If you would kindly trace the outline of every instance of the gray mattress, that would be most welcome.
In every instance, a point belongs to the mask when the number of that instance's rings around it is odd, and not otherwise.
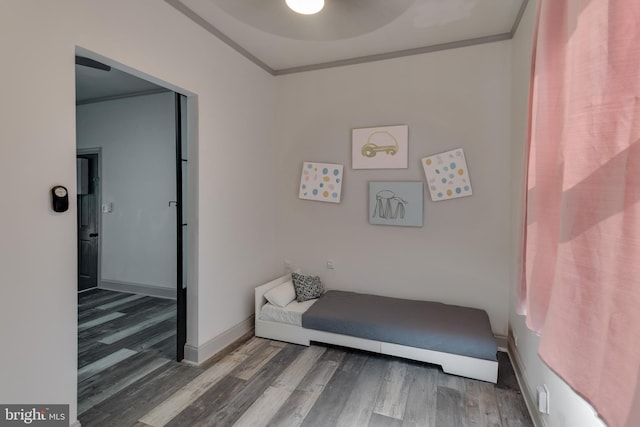
[[[306,328],[374,340],[495,361],[497,348],[487,313],[483,310],[432,302],[401,299],[334,290],[327,292],[302,315],[302,326]]]

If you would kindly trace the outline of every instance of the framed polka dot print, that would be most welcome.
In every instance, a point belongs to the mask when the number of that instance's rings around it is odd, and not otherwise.
[[[439,201],[462,197],[471,196],[472,192],[471,182],[463,149],[459,148],[453,150],[426,157],[421,160],[431,197],[431,201]]]
[[[304,162],[303,165],[299,190],[299,198],[302,199],[326,202],[335,203],[340,203],[343,177],[343,165],[339,164],[334,164],[310,162]]]

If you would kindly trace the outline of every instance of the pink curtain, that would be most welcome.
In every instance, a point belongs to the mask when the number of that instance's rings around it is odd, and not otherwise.
[[[524,276],[522,294],[528,326],[542,335],[539,352],[545,363],[591,403],[609,426],[640,426],[638,403],[640,372],[640,0],[539,0],[538,21],[532,86]]]

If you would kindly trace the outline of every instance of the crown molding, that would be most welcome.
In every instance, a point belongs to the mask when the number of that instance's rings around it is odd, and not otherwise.
[[[271,75],[276,76],[324,69],[359,64],[427,53],[490,43],[512,39],[516,32],[528,4],[530,0],[523,0],[513,25],[509,32],[439,44],[420,47],[385,53],[369,55],[346,59],[280,69],[273,69],[248,51],[179,0],[163,0],[168,4],[210,33]]]

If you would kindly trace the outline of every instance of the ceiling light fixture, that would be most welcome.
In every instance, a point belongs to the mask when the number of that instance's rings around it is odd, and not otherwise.
[[[300,14],[309,15],[314,14],[319,12],[323,9],[324,5],[324,0],[286,0],[286,3],[290,9]]]

